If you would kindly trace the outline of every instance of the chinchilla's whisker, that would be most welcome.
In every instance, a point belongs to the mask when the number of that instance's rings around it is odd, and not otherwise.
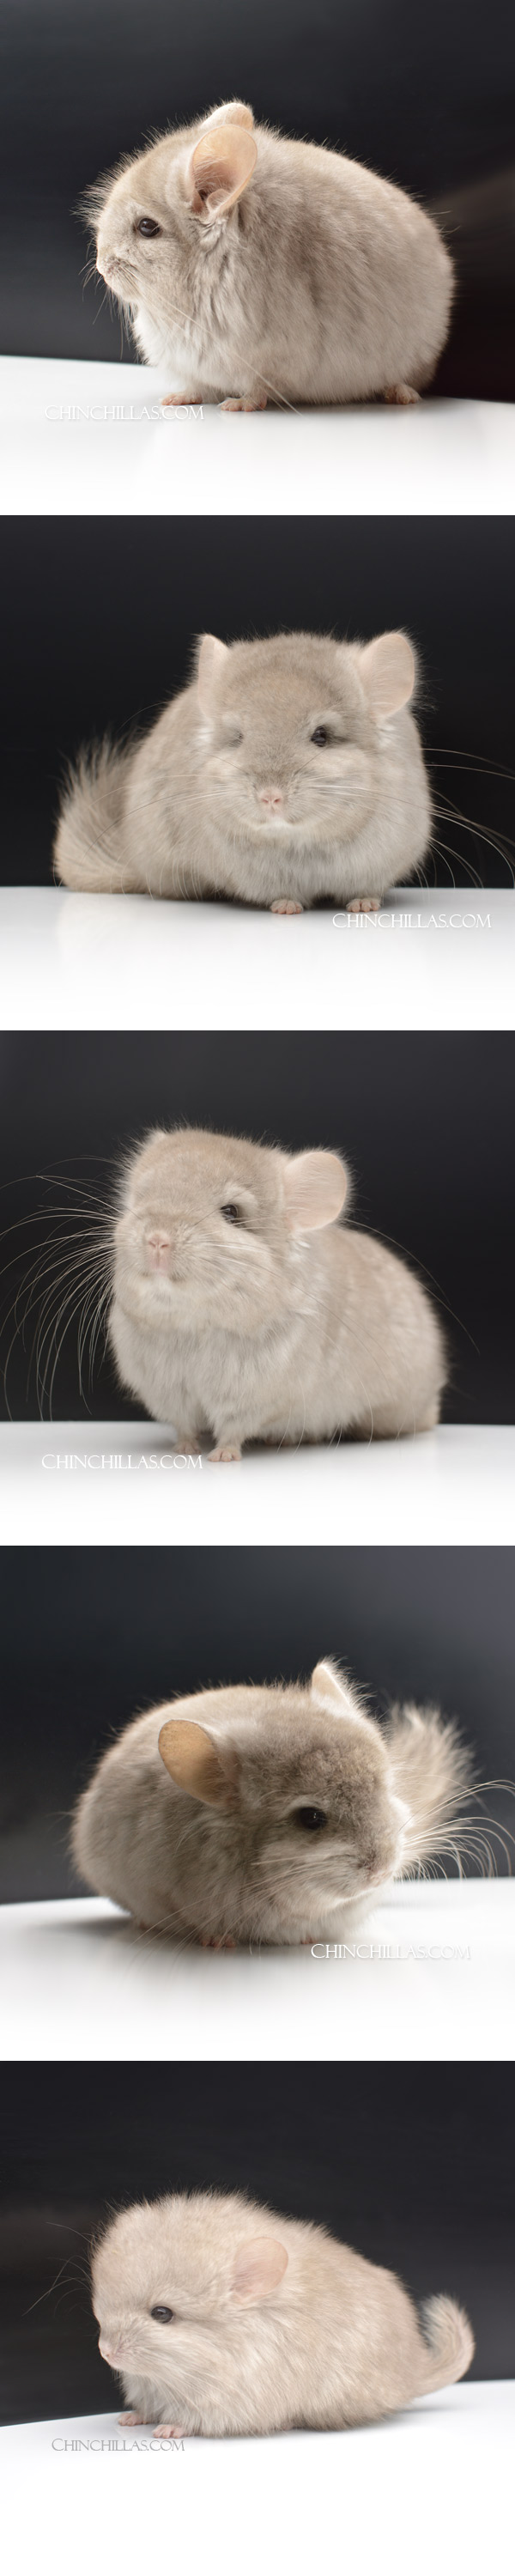
[[[27,1325],[36,1317],[28,1361],[28,1382],[34,1364],[39,1410],[43,1411],[48,1396],[51,1411],[56,1369],[66,1335],[78,1316],[78,1352],[80,1389],[82,1394],[85,1355],[91,1332],[90,1379],[105,1311],[110,1300],[110,1259],[118,1194],[110,1157],[110,1185],[101,1185],[89,1178],[45,1174],[32,1177],[43,1179],[49,1194],[44,1203],[3,1231],[16,1245],[4,1269],[18,1272],[27,1230],[32,1236],[22,1278],[16,1280],[14,1295],[2,1317],[2,1333],[4,1338],[13,1324],[4,1365],[4,1385],[9,1416],[8,1376],[15,1340],[20,1337],[24,1349]],[[63,1196],[56,1200],[56,1188]]]
[[[445,853],[463,868],[470,883],[475,887],[476,891],[481,891],[481,880],[477,871],[472,867],[471,863],[460,854],[456,852],[449,851],[449,846],[440,839],[434,843],[441,856]],[[455,887],[455,877],[452,880]]]
[[[52,1419],[53,1390],[58,1363],[66,1336],[76,1315],[87,1318],[89,1302],[95,1292],[92,1287],[86,1294],[76,1297],[73,1290],[62,1302],[59,1312],[49,1336],[48,1347],[45,1349],[46,1337],[37,1344],[36,1357],[38,1392],[42,1400],[48,1395],[49,1414]],[[83,1390],[79,1367],[80,1392],[82,1396]]]
[[[473,774],[477,771],[496,778],[512,781],[515,777],[515,772],[508,767],[495,763],[488,757],[476,752],[472,755],[454,746],[436,746],[430,745],[426,755],[429,768],[433,765],[444,768],[448,764],[469,771]],[[439,758],[438,754],[443,754],[444,758]]]

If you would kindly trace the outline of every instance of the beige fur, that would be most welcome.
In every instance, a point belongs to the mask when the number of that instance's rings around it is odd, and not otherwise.
[[[142,358],[168,372],[170,400],[227,401],[229,408],[264,408],[269,397],[281,403],[342,404],[381,397],[405,402],[430,380],[447,335],[452,292],[452,264],[434,221],[400,189],[340,155],[253,124],[252,110],[235,100],[188,127],[168,134],[89,193],[97,225],[97,267],[129,318]],[[141,220],[157,226],[151,238],[138,232]]]
[[[422,2325],[410,2296],[393,2274],[369,2262],[316,2226],[281,2217],[239,2195],[199,2194],[137,2204],[109,2221],[92,2259],[92,2295],[101,2351],[123,2382],[131,2422],[146,2422],[170,2433],[208,2436],[269,2435],[299,2427],[333,2431],[381,2421],[408,2403],[461,2378],[473,2359],[474,2341],[468,2319],[452,2299],[438,2296],[425,2303]],[[172,2309],[171,2323],[152,2319],[154,2305]]]
[[[342,905],[369,896],[379,901],[398,877],[409,877],[426,851],[430,827],[429,792],[417,727],[407,705],[415,683],[415,658],[407,636],[394,632],[363,646],[301,632],[228,647],[212,636],[202,638],[195,678],[168,706],[143,742],[126,750],[106,744],[82,755],[65,792],[55,849],[56,874],[68,885],[83,890],[148,893],[178,899],[221,895],[266,908],[289,902],[299,910],[326,896]]]
[[[102,1758],[76,1809],[72,1853],[86,1883],[132,1912],[141,1926],[217,1946],[259,1942],[294,1945],[311,1940],[352,1940],[384,1887],[435,1858],[460,1826],[460,1802],[469,1795],[469,1764],[455,1731],[432,1710],[396,1709],[384,1730],[371,1719],[355,1686],[327,1658],[316,1669],[309,1685],[222,1689],[159,1707],[131,1723]],[[298,1822],[305,1814],[319,1826]]]
[[[209,1438],[211,1460],[239,1458],[243,1442],[258,1439],[278,1444],[329,1440],[344,1433],[353,1438],[398,1437],[434,1426],[446,1368],[440,1329],[424,1289],[406,1264],[368,1235],[335,1224],[347,1194],[347,1170],[337,1155],[314,1152],[296,1156],[204,1130],[154,1131],[128,1159],[114,1233],[113,1296],[108,1330],[122,1381],[157,1420],[173,1424],[179,1446],[199,1446]]]

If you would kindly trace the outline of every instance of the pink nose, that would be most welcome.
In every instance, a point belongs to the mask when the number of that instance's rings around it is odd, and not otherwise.
[[[120,2341],[115,2347],[107,2345],[104,2339],[99,2336],[99,2349],[102,2356],[108,2363],[114,2363],[119,2356],[122,2349]]]
[[[261,791],[259,799],[267,809],[279,810],[283,805],[284,800],[282,791],[271,787],[270,789]]]
[[[147,1238],[147,1244],[151,1260],[151,1266],[157,1270],[166,1268],[167,1256],[171,1247],[171,1239],[168,1233],[156,1229]]]

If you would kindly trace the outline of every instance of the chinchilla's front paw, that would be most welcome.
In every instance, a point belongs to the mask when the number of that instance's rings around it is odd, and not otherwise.
[[[160,2424],[154,2428],[154,2438],[159,2439],[182,2439],[186,2437],[188,2428],[180,2425],[172,2424]]]
[[[226,398],[220,406],[221,412],[248,412],[263,411],[267,406],[267,396],[263,396],[257,392],[248,396]]]
[[[161,408],[171,407],[176,408],[202,405],[203,396],[193,391],[179,393],[170,393],[160,397]]]
[[[235,1462],[241,1462],[241,1447],[235,1443],[225,1442],[215,1447],[208,1455],[208,1463]]]
[[[278,915],[299,915],[304,911],[304,906],[300,903],[287,899],[280,899],[272,903],[270,907],[272,913]]]

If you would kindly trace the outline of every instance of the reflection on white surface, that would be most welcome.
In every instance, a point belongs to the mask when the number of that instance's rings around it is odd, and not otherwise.
[[[412,1439],[245,1452],[242,1463],[212,1466],[207,1459],[177,1456],[169,1427],[150,1423],[86,1422],[4,1424],[0,1431],[0,1544],[263,1544],[448,1545],[513,1544],[515,1540],[515,1427],[445,1425]]]
[[[503,2059],[512,2057],[515,2002],[515,1882],[443,1881],[399,1886],[375,1910],[345,1956],[341,1944],[291,1950],[212,1952],[140,1936],[129,1918],[104,1899],[82,1898],[0,1906],[0,2057],[19,2060],[314,2060]]]
[[[142,896],[80,894],[52,886],[0,890],[0,1027],[7,1029],[264,1029],[513,1028],[515,1020],[515,895],[512,888],[470,894],[406,888],[391,892],[379,914],[366,916],[330,910],[289,918],[224,904],[158,903]]]
[[[85,2576],[120,2565],[126,2576],[142,2576],[142,2569],[187,2567],[201,2576],[263,2576],[263,2564],[276,2576],[288,2566],[295,2576],[311,2576],[318,2568],[395,2576],[415,2563],[418,2576],[434,2576],[435,2562],[479,2576],[490,2566],[505,2566],[512,2499],[512,2465],[515,2424],[515,2383],[476,2381],[428,2397],[385,2425],[339,2434],[296,2433],[263,2440],[186,2441],[182,2450],[162,2445],[122,2449],[116,2413],[39,2422],[1,2430],[2,2514],[12,2565],[26,2576],[37,2566],[39,2576]]]
[[[4,425],[3,510],[9,513],[253,515],[348,515],[373,513],[509,514],[513,509],[515,482],[515,405],[425,398],[419,406],[405,409],[379,405],[230,416],[213,407],[161,411],[159,398],[167,387],[158,369],[79,360],[7,358],[0,363],[0,404]]]

